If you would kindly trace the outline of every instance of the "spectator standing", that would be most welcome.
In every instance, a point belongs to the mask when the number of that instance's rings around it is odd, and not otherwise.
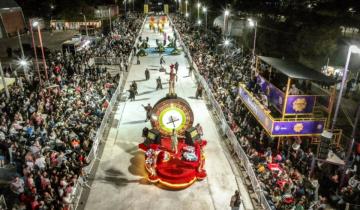
[[[202,126],[198,123],[197,124],[195,127],[197,131],[197,132],[200,136],[200,139],[203,135],[203,130]]]
[[[203,88],[201,84],[198,84],[197,87],[196,92],[196,96],[195,96],[197,100],[200,96],[201,99],[202,97]]]
[[[124,64],[125,72],[128,72],[128,63],[126,61]]]
[[[230,204],[231,210],[239,210],[240,208],[240,207],[242,200],[240,194],[238,190],[236,190],[234,195],[231,198]]]
[[[163,64],[165,64],[166,63],[163,55],[162,57],[161,55],[160,60],[160,64],[161,68],[163,68]]]
[[[146,118],[145,122],[148,122],[146,121],[150,120],[151,117],[152,107],[150,104],[150,103],[146,106],[142,105],[144,108],[146,112]]]
[[[191,65],[189,68],[188,75],[189,77],[192,76],[193,67]]]
[[[148,69],[149,68],[146,68],[145,73],[145,79],[148,80],[150,79],[150,73]]]
[[[128,90],[129,92],[129,97],[130,101],[134,101],[135,99],[135,91],[133,86],[130,86],[130,89]]]
[[[136,56],[137,60],[137,64],[140,65],[140,61],[139,56],[140,58],[139,53],[137,53]]]
[[[133,88],[135,95],[138,95],[138,90],[137,92],[138,87],[137,89],[137,85],[136,81],[133,81],[131,85],[132,89]]]
[[[177,61],[175,64],[175,69],[176,75],[178,73],[179,63]]]
[[[162,87],[162,84],[160,76],[156,79],[157,87],[156,85],[156,90],[160,89],[164,89]]]
[[[24,187],[25,185],[23,180],[19,178],[18,174],[11,183],[10,186],[11,191],[18,195],[24,192]]]
[[[289,91],[289,95],[299,95],[300,93],[299,89],[297,88],[295,84],[292,84],[290,90]]]

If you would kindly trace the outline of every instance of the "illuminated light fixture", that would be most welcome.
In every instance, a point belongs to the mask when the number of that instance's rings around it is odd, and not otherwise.
[[[250,27],[254,27],[255,25],[255,21],[250,18],[248,20]]]
[[[20,65],[24,67],[26,67],[28,65],[28,61],[25,59],[21,59],[18,61],[19,65]]]
[[[351,45],[349,50],[353,53],[360,54],[360,48],[354,45]]]
[[[38,21],[34,21],[32,25],[34,26],[32,27],[36,27],[40,24],[39,23]]]

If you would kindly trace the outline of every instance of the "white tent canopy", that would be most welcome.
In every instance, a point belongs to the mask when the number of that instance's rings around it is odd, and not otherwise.
[[[15,78],[5,78],[5,82],[7,86],[8,87],[14,84],[15,82]],[[4,85],[1,79],[0,80],[0,91],[3,91],[4,87]]]
[[[242,36],[244,32],[244,30],[246,30],[247,25],[247,21],[244,19],[230,16],[228,20],[228,31],[230,36]],[[224,15],[223,15],[216,17],[213,23],[214,26],[219,27],[223,30],[224,26]]]

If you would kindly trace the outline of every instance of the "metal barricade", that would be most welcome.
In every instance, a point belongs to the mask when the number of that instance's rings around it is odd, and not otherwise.
[[[106,110],[99,128],[98,129],[95,138],[94,138],[92,147],[87,157],[86,156],[87,161],[91,161],[91,164],[84,168],[85,173],[89,174],[90,173],[95,162],[94,159],[96,159],[99,145],[103,136],[106,126],[108,122],[113,109],[116,103],[118,97],[121,93],[123,88],[124,88],[126,82],[126,78],[123,77],[119,83],[116,90],[113,94],[108,106]],[[72,200],[72,204],[71,209],[74,210],[77,208],[82,192],[83,187],[80,185],[79,181],[77,181],[74,187],[74,189],[72,195],[73,199]],[[140,34],[141,34],[144,27],[147,16],[146,16],[143,22],[139,31],[138,36],[135,40],[134,46],[136,46],[138,42]],[[134,58],[133,52],[131,52],[128,58],[129,68],[131,67],[133,58]],[[96,57],[98,58],[95,58],[95,63],[98,62],[102,62],[106,61],[105,58],[100,57]],[[119,60],[121,60],[120,59],[116,57],[111,61]]]
[[[121,64],[121,60],[120,57],[95,57],[94,59],[94,63],[97,65],[119,65]]]
[[[181,37],[176,28],[174,26],[174,30],[185,53],[189,63],[194,70],[194,76],[197,81],[203,86],[208,99],[215,110],[215,112],[220,121],[221,125],[221,130],[226,136],[230,141],[234,150],[238,157],[243,162],[246,171],[250,179],[252,187],[256,193],[258,201],[263,208],[267,210],[271,210],[272,209],[269,204],[263,192],[253,168],[253,167],[245,152],[242,148],[235,135],[230,128],[225,118],[224,113],[219,104],[216,100],[214,96],[205,79],[201,75],[196,64],[193,60],[188,49],[182,41]],[[173,25],[172,20],[168,18],[172,26]]]

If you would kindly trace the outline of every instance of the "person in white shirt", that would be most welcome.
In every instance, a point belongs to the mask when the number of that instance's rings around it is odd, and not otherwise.
[[[43,168],[44,170],[46,166],[45,157],[43,156],[38,157],[35,161],[35,164],[38,168],[42,170]]]
[[[20,176],[16,176],[12,182],[11,181],[10,188],[12,191],[13,192],[18,195],[24,192],[24,182],[23,180],[18,177]]]
[[[299,95],[300,93],[299,89],[294,85],[296,84],[292,84],[291,89],[290,87],[289,94],[292,95]]]

